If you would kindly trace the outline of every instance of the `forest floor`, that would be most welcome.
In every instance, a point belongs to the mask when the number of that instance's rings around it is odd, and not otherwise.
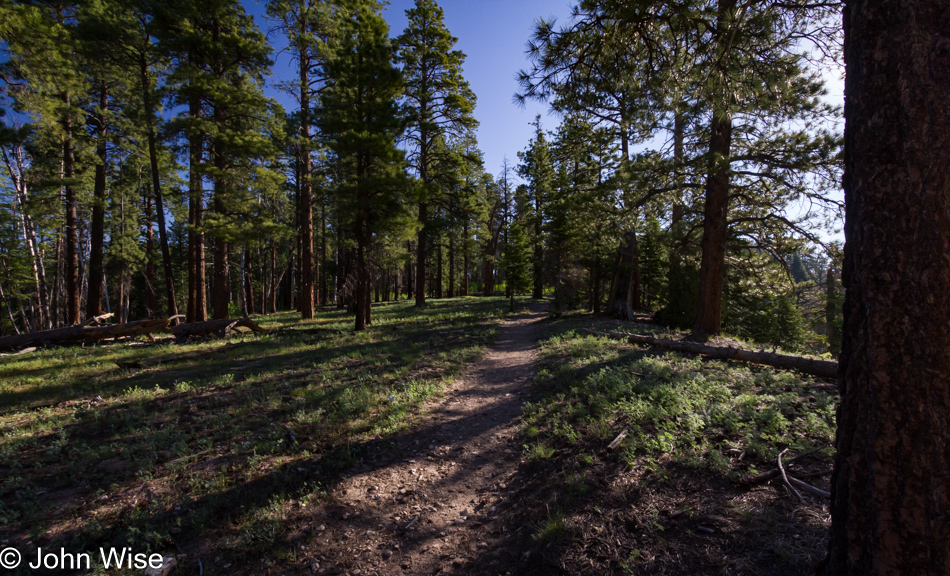
[[[824,553],[828,505],[808,492],[800,502],[777,480],[745,486],[741,478],[774,469],[777,453],[819,452],[788,467],[795,475],[827,488],[835,395],[834,385],[791,373],[649,349],[588,335],[581,328],[660,332],[656,325],[622,323],[581,313],[548,316],[544,304],[522,301],[519,313],[507,314],[503,298],[435,300],[422,312],[403,301],[374,307],[374,327],[355,335],[344,312],[322,310],[314,322],[300,323],[290,313],[263,319],[269,334],[251,335],[211,356],[140,369],[120,368],[116,363],[223,345],[219,342],[132,344],[46,350],[0,360],[0,548],[14,547],[33,559],[37,547],[78,552],[112,546],[160,552],[177,562],[176,574],[541,574],[808,574]],[[622,430],[626,434],[613,451],[606,448]]]

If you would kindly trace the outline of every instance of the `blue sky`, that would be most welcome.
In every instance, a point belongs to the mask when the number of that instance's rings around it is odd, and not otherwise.
[[[528,66],[524,51],[537,19],[555,17],[560,21],[567,20],[572,2],[565,0],[441,0],[446,26],[458,40],[456,47],[467,55],[463,72],[477,98],[475,117],[480,123],[477,134],[479,145],[484,154],[486,171],[498,175],[505,155],[513,166],[517,161],[517,152],[525,148],[533,133],[530,123],[539,112],[545,129],[555,129],[558,119],[547,114],[547,105],[531,102],[523,108],[512,102],[518,86],[515,76],[519,70]],[[384,13],[390,25],[392,37],[400,34],[408,23],[404,12],[414,5],[414,0],[393,0]],[[276,52],[272,80],[292,79],[294,74],[289,53]],[[244,8],[255,17],[258,25],[265,33],[270,27],[265,18],[265,2],[243,0]],[[289,109],[296,106],[293,100],[271,87],[267,92]],[[284,45],[277,34],[270,38],[277,52]]]

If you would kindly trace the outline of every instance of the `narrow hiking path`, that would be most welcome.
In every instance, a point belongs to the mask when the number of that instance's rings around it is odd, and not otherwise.
[[[301,547],[306,572],[321,574],[385,575],[400,574],[504,573],[506,569],[502,553],[513,527],[505,526],[500,514],[507,505],[513,484],[517,484],[521,448],[516,439],[516,430],[535,367],[538,322],[544,318],[545,303],[531,303],[529,310],[503,320],[498,338],[481,360],[469,367],[441,397],[427,404],[422,419],[384,448],[381,441],[329,494],[326,502],[314,508],[309,526],[309,544]]]

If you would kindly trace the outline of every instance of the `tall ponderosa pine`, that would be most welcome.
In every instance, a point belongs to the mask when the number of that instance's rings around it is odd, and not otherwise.
[[[432,225],[430,221],[430,206],[437,193],[435,166],[438,161],[437,143],[442,140],[460,136],[474,127],[476,123],[472,115],[475,104],[475,96],[462,76],[462,65],[466,56],[460,51],[452,49],[457,41],[443,24],[443,11],[434,0],[416,0],[415,7],[406,11],[409,21],[407,28],[396,41],[399,47],[399,61],[402,65],[406,84],[405,97],[408,106],[409,122],[407,133],[409,152],[408,159],[420,181],[418,209],[419,230],[417,240],[416,281],[415,294],[417,306],[425,306],[426,291],[428,239]]]
[[[392,63],[393,51],[388,35],[388,25],[374,7],[363,4],[341,15],[337,22],[340,37],[332,46],[326,66],[328,85],[320,100],[322,110],[316,121],[337,161],[336,202],[338,218],[355,243],[355,330],[364,330],[371,321],[372,279],[370,265],[370,252],[374,243],[403,220],[404,202],[401,196],[405,189],[404,154],[395,146],[405,124],[396,102],[402,90],[402,76]]]
[[[333,30],[330,25],[335,2],[327,0],[271,0],[268,4],[268,14],[278,21],[277,29],[287,38],[292,55],[296,59],[297,69],[296,83],[287,87],[299,104],[299,130],[297,146],[300,178],[297,205],[297,223],[299,238],[299,263],[298,307],[304,320],[314,318],[315,292],[313,198],[313,137],[311,133],[313,112],[312,107],[325,84],[324,69],[325,56],[323,48]]]
[[[181,0],[170,14],[168,48],[175,58],[176,67],[169,80],[176,92],[178,101],[189,106],[185,132],[196,141],[191,144],[192,176],[192,200],[198,204],[203,175],[209,175],[214,187],[210,213],[204,214],[203,230],[213,239],[213,266],[212,309],[214,318],[228,318],[231,298],[229,264],[231,243],[241,236],[240,228],[247,201],[246,180],[254,169],[253,159],[272,153],[272,142],[260,128],[272,106],[262,93],[263,77],[270,64],[270,47],[265,38],[239,4],[233,1],[196,2]],[[203,142],[210,143],[210,162],[202,162],[200,156]],[[193,214],[203,209],[194,205]]]
[[[934,0],[848,1],[845,11],[845,157],[846,237],[843,281],[846,289],[844,330],[839,370],[841,401],[838,413],[835,468],[832,479],[830,555],[822,573],[830,575],[944,575],[950,573],[950,484],[947,479],[950,468],[950,309],[945,298],[950,290],[950,55],[950,15],[945,2]]]

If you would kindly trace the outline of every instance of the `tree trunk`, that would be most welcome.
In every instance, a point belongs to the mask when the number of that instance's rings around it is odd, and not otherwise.
[[[532,297],[540,300],[543,296],[543,261],[544,255],[542,239],[542,209],[540,196],[536,197],[536,212],[534,220],[535,236],[533,267],[533,275],[534,283]]]
[[[159,235],[159,240],[162,257],[164,274],[168,317],[173,318],[172,322],[177,323],[178,312],[174,284],[174,278],[166,228],[164,205],[157,153],[156,137],[154,125],[154,114],[147,64],[143,55],[141,61],[140,79],[143,87],[143,102],[145,109],[148,146],[149,151],[152,188],[154,194]]]
[[[321,198],[321,257],[320,276],[321,280],[320,285],[320,306],[327,306],[329,299],[329,289],[327,273],[327,261],[326,214],[326,201]]]
[[[469,257],[469,245],[468,240],[469,236],[468,229],[468,219],[466,216],[466,220],[463,225],[463,264],[460,295],[465,297],[469,296],[469,268],[470,264]]]
[[[731,143],[732,122],[730,114],[722,109],[713,118],[711,128],[711,136],[709,148],[709,168],[705,189],[705,200],[701,266],[700,271],[699,304],[694,331],[699,336],[718,334],[721,330],[722,296],[725,267],[725,248],[727,232],[727,214],[730,183],[729,170],[729,158]]]
[[[251,315],[254,311],[254,305],[255,301],[253,285],[253,274],[251,254],[245,243],[242,259],[243,259],[243,286],[245,302],[245,315]]]
[[[86,305],[86,317],[96,317],[101,313],[102,303],[105,199],[106,187],[107,147],[106,137],[108,129],[105,117],[105,112],[108,101],[107,88],[103,82],[100,94],[99,113],[95,115],[96,135],[97,139],[96,150],[98,161],[95,168],[94,185],[94,197],[92,205],[90,240],[90,251],[88,271],[89,279]]]
[[[413,268],[411,260],[412,250],[412,246],[411,241],[407,241],[407,251],[406,274],[406,286],[407,300],[412,299],[413,297],[413,286],[414,288],[413,279]]]
[[[419,219],[421,227],[418,233],[417,244],[416,278],[415,293],[416,298],[415,303],[416,307],[425,307],[425,302],[426,264],[427,234],[426,223],[428,218],[427,205],[424,201],[419,204]]]
[[[314,282],[313,225],[312,204],[313,198],[311,176],[312,166],[310,150],[310,104],[309,59],[299,54],[299,76],[301,135],[300,154],[300,190],[298,220],[300,239],[300,275],[298,293],[298,304],[303,320],[314,319]],[[301,34],[307,33],[302,29]]]
[[[721,333],[722,296],[725,267],[725,250],[727,231],[727,216],[730,185],[730,155],[732,135],[732,119],[728,104],[730,97],[727,84],[727,72],[719,70],[720,82],[724,84],[719,102],[715,104],[710,129],[707,176],[705,186],[705,201],[699,295],[697,318],[694,327],[694,333],[700,337]],[[716,42],[726,43],[735,6],[735,0],[722,0],[718,6]]]
[[[454,236],[450,234],[449,241],[449,271],[448,294],[449,298],[455,298],[455,279],[456,275],[455,266],[455,247]]]
[[[625,320],[632,320],[635,316],[635,311],[638,307],[640,294],[639,264],[637,239],[635,231],[631,230],[628,234],[628,238],[626,247],[621,246],[618,250],[616,269],[612,282],[610,294],[607,307],[608,313]]]
[[[371,289],[368,266],[366,260],[364,243],[361,238],[358,242],[356,257],[356,284],[355,295],[356,305],[355,330],[360,331],[365,330],[370,321],[370,317],[371,305],[370,301]],[[362,222],[357,221],[357,229],[362,228]]]
[[[825,574],[934,576],[950,574],[950,479],[950,308],[945,297],[950,291],[950,15],[945,2],[934,0],[849,0],[844,11],[846,80],[844,183],[846,206],[844,282],[845,292],[843,343],[839,363],[840,400],[831,504],[832,528]]]
[[[80,304],[78,233],[77,202],[74,182],[75,174],[75,158],[72,139],[73,133],[72,121],[67,112],[62,121],[62,125],[64,133],[63,144],[63,179],[65,199],[65,254],[66,304],[66,324],[78,324],[80,320]],[[64,94],[63,98],[66,109],[70,107],[70,97]]]
[[[218,235],[213,238],[213,255],[214,259],[213,276],[213,287],[212,306],[214,319],[227,319],[229,315],[230,292],[229,273],[229,245],[226,239]],[[214,142],[213,149],[214,164],[217,170],[214,180],[213,210],[218,214],[223,214],[227,211],[225,206],[226,188],[224,175],[227,170],[224,142],[219,138]],[[217,108],[214,114],[216,124],[222,125],[224,121],[222,112]]]
[[[680,351],[686,353],[700,354],[713,358],[727,360],[734,360],[767,365],[783,369],[797,370],[803,373],[830,379],[835,378],[837,374],[838,366],[836,362],[817,360],[795,356],[745,350],[737,348],[711,346],[693,342],[658,338],[648,336],[611,331],[600,332],[589,329],[583,329],[587,332],[617,340],[627,341],[633,344],[642,344]]]
[[[146,230],[146,258],[144,274],[145,280],[147,317],[151,318],[155,317],[157,309],[156,295],[154,288],[155,284],[154,261],[153,216],[152,209],[152,196],[146,189],[144,201],[144,209],[146,221],[145,232]]]
[[[277,313],[277,292],[279,283],[277,271],[277,265],[276,244],[272,239],[270,246],[270,250],[271,284],[271,291],[269,295],[269,303],[268,307],[270,313]]]
[[[169,319],[150,319],[127,323],[103,326],[89,326],[92,319],[88,319],[84,324],[25,334],[0,338],[0,349],[9,349],[20,348],[31,345],[47,343],[59,344],[68,342],[93,341],[150,334],[165,330],[169,324]]]
[[[44,262],[31,215],[27,212],[28,192],[25,176],[26,168],[22,146],[15,144],[11,153],[5,148],[0,148],[9,177],[13,185],[16,205],[20,215],[21,234],[30,254],[30,258],[36,291],[39,302],[39,326],[44,329],[52,329],[48,289]]]
[[[188,250],[189,298],[186,322],[203,321],[207,319],[207,309],[204,241],[203,222],[203,192],[201,164],[202,160],[203,138],[199,133],[195,132],[189,135],[189,211]],[[194,120],[201,115],[200,103],[196,98],[192,98],[189,104],[189,114]]]
[[[494,272],[492,259],[486,256],[483,262],[483,296],[493,296],[495,288],[494,283]]]

